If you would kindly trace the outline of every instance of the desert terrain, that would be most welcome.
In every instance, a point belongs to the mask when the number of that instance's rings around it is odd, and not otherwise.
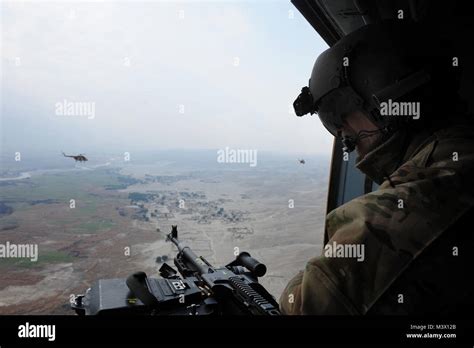
[[[216,163],[214,153],[190,154],[179,152],[143,156],[134,161],[124,162],[118,157],[105,155],[99,160],[83,164],[70,163],[38,169],[34,167],[6,166],[0,180],[0,243],[37,244],[39,251],[38,262],[17,258],[0,258],[0,314],[73,314],[68,305],[69,295],[83,293],[96,279],[125,277],[139,269],[156,278],[158,268],[165,261],[171,264],[177,250],[164,238],[173,225],[178,225],[179,237],[215,266],[222,266],[234,260],[234,250],[245,251],[267,265],[268,272],[260,281],[277,299],[286,284],[297,271],[303,268],[308,259],[321,252],[326,202],[329,160],[321,157],[308,158],[303,165],[293,157],[260,155],[258,166],[251,167],[247,164]]]

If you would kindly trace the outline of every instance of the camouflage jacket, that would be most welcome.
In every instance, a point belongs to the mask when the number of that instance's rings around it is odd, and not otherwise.
[[[329,240],[320,256],[309,260],[305,269],[290,281],[280,298],[281,311],[285,314],[411,314],[427,311],[429,307],[435,313],[442,309],[445,300],[442,296],[459,296],[465,279],[469,277],[462,268],[458,256],[471,254],[459,238],[472,238],[472,229],[464,230],[454,226],[474,205],[474,186],[470,181],[474,176],[474,129],[470,126],[453,126],[416,139],[411,137],[405,150],[401,150],[405,133],[397,133],[369,153],[357,163],[357,167],[381,185],[377,190],[357,198],[330,212],[326,220],[326,232]],[[364,255],[358,258],[346,254],[326,253],[338,247],[359,246]]]

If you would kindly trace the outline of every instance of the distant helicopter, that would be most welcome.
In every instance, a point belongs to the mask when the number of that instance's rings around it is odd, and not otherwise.
[[[67,157],[74,158],[76,162],[78,161],[80,162],[84,162],[89,160],[82,154],[76,155],[77,156],[71,155],[66,155],[63,151],[62,153],[64,157]]]
[[[300,159],[298,160],[300,164],[305,164],[305,160],[304,159]]]

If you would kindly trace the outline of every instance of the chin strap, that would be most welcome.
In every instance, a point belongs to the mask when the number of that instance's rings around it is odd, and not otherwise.
[[[341,136],[341,131],[338,132],[338,137],[340,137],[343,145],[343,151],[346,152],[351,152],[355,149],[358,142],[363,139],[370,137],[379,133],[385,133],[387,132],[387,128],[381,128],[374,130],[370,131],[364,130],[359,131],[355,137],[349,136]]]

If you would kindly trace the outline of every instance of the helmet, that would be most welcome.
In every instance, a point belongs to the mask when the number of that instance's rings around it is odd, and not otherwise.
[[[394,132],[402,123],[406,123],[408,118],[382,117],[379,111],[383,102],[406,100],[416,91],[430,81],[434,67],[432,53],[436,47],[422,31],[414,24],[387,21],[379,23],[367,25],[358,29],[339,40],[336,44],[322,53],[317,59],[314,65],[308,87],[304,87],[293,105],[297,116],[316,113],[327,130],[335,136],[339,136],[338,129],[342,127],[344,116],[354,111],[363,111],[379,129],[388,135]],[[348,150],[353,151],[354,146]]]

